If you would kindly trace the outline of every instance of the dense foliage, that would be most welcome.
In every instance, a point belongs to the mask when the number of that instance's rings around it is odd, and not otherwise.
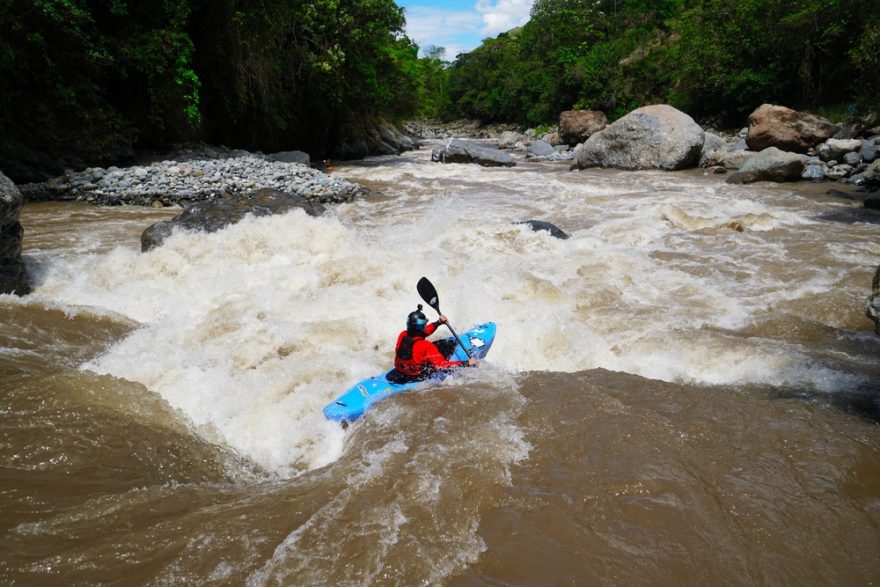
[[[761,102],[775,102],[798,108],[877,108],[880,91],[880,3],[851,0],[536,0],[528,24],[490,40],[448,65],[441,47],[418,48],[403,32],[405,13],[390,0],[0,0],[0,169],[16,179],[32,179],[34,172],[56,173],[60,167],[120,161],[135,148],[165,149],[175,141],[200,140],[259,150],[299,148],[321,156],[364,121],[422,116],[465,117],[533,125],[552,124],[562,109],[583,108],[603,110],[612,119],[642,104],[668,102],[699,118],[737,126]]]
[[[175,141],[199,139],[248,148],[303,148],[319,155],[351,125],[368,117],[403,118],[423,110],[425,71],[431,71],[429,60],[418,60],[418,48],[401,33],[405,21],[402,9],[389,0],[0,0],[0,126],[0,159],[10,176],[25,174],[14,167],[21,162],[40,167],[40,158],[66,157],[71,166],[80,162],[71,155],[90,161],[118,157],[135,147],[162,148]]]
[[[572,108],[590,108],[604,111],[613,119],[645,103],[668,102],[698,117],[715,119],[719,124],[742,124],[746,115],[763,102],[775,102],[798,108],[860,107],[876,109],[880,101],[878,67],[880,36],[880,3],[851,0],[536,0],[530,20],[521,30],[484,41],[479,48],[458,58],[449,69],[447,117],[461,116],[534,125],[551,122],[560,111]]]

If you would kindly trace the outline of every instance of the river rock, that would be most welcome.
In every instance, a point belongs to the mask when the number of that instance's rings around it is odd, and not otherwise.
[[[832,138],[841,129],[825,119],[811,114],[799,112],[782,106],[764,104],[755,110],[749,117],[748,135],[746,139],[749,149],[753,151],[761,151],[770,146],[786,151],[805,153],[811,148]]]
[[[516,166],[515,160],[507,153],[498,149],[487,147],[459,139],[453,139],[446,145],[435,148],[432,153],[432,160],[447,163],[475,163],[486,167],[503,166]]]
[[[535,158],[550,158],[559,155],[555,148],[547,142],[540,140],[535,140],[529,147],[527,154],[528,157]]]
[[[521,133],[514,131],[503,131],[498,140],[498,148],[512,150],[524,150],[529,140]]]
[[[738,170],[757,154],[755,152],[744,150],[732,150],[722,154],[718,164],[730,170]]]
[[[704,132],[689,116],[668,105],[653,105],[637,109],[590,137],[576,154],[573,168],[608,167],[633,170],[641,169],[677,170],[693,166],[698,162],[704,139]]]
[[[843,159],[847,154],[859,151],[862,145],[862,141],[858,139],[831,139],[819,145],[817,149],[817,154],[823,161],[828,162],[834,160],[839,161]]]
[[[872,282],[872,294],[868,298],[866,302],[866,316],[875,323],[875,333],[880,336],[880,266],[878,266],[874,274]]]
[[[876,192],[867,196],[864,200],[864,206],[869,209],[880,210],[880,192]]]
[[[861,173],[863,184],[872,189],[880,188],[880,159],[873,162]]]
[[[810,181],[824,181],[827,171],[827,167],[823,164],[810,164],[805,166],[804,170],[801,175],[802,179]]]
[[[707,131],[704,136],[704,143],[701,151],[699,165],[701,167],[710,167],[718,164],[726,148],[726,141],[722,137]]]
[[[552,237],[564,240],[569,238],[571,236],[553,224],[545,221],[531,220],[516,222],[513,224],[524,224],[529,226],[534,231],[548,231]]]
[[[782,151],[774,147],[768,147],[757,154],[744,164],[739,171],[727,178],[726,183],[737,184],[743,184],[761,181],[786,182],[799,180],[804,170],[804,157],[798,154]]]
[[[317,202],[310,202],[301,196],[282,192],[272,188],[264,188],[256,191],[250,197],[228,198],[195,203],[185,209],[182,214],[168,221],[162,221],[151,226],[144,231],[141,238],[141,250],[145,252],[159,246],[171,235],[175,228],[203,232],[215,232],[240,221],[247,215],[264,216],[283,213],[298,208],[305,210],[308,215],[319,216],[325,212],[324,206]]]
[[[878,159],[878,152],[880,149],[874,140],[865,140],[859,151],[859,154],[863,162],[870,163]]]
[[[0,294],[12,294],[25,295],[31,291],[30,282],[27,269],[21,258],[23,228],[19,221],[19,217],[24,199],[19,189],[7,176],[0,172]]]
[[[607,124],[607,117],[602,111],[578,110],[560,112],[558,124],[558,131],[559,141],[564,144],[573,145],[586,141],[589,137],[605,128]]]

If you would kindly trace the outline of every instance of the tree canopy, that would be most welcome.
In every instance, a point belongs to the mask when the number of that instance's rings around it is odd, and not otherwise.
[[[448,71],[450,95],[446,116],[515,121],[529,126],[551,122],[560,111],[573,108],[601,109],[613,119],[634,108],[649,103],[670,103],[696,116],[714,119],[721,124],[742,124],[744,117],[761,103],[772,101],[800,108],[878,108],[878,30],[880,3],[866,3],[853,0],[536,0],[528,23],[515,35],[504,35],[484,41],[479,48],[458,58]]]
[[[137,148],[163,149],[176,142],[198,140],[260,150],[299,148],[321,157],[359,121],[374,119],[400,120],[416,116],[464,117],[534,126],[553,123],[563,109],[582,108],[602,110],[612,119],[644,104],[667,102],[699,118],[729,125],[741,125],[746,115],[763,102],[840,111],[878,108],[880,89],[880,3],[851,0],[536,0],[528,24],[493,38],[447,64],[443,47],[419,47],[404,35],[405,11],[390,0],[0,0],[0,126],[0,169],[19,180],[35,167],[57,172],[59,165],[74,166],[119,160]]]

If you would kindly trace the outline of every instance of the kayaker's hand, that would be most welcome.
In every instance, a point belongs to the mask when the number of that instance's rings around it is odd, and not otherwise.
[[[448,322],[448,320],[446,316],[442,314],[440,314],[438,318],[438,322],[441,324],[444,324]]]
[[[476,359],[472,358],[469,358],[466,364],[469,367],[474,367],[478,364],[477,363]]]

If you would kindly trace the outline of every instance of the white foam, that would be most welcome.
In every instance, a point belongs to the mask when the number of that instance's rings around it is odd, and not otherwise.
[[[850,255],[837,246],[813,265],[789,262],[793,252],[820,233],[843,230],[837,239],[858,241],[860,227],[816,225],[809,204],[776,192],[740,191],[699,177],[651,172],[628,174],[485,169],[473,166],[430,164],[422,154],[408,162],[342,170],[344,177],[377,181],[385,196],[339,206],[333,215],[313,219],[298,210],[282,216],[247,220],[215,234],[175,234],[161,247],[143,255],[130,245],[102,253],[48,259],[37,297],[64,308],[89,307],[135,320],[142,326],[85,368],[140,382],[167,400],[206,437],[224,443],[269,470],[288,475],[336,460],[343,449],[343,432],[323,418],[321,408],[359,379],[389,368],[395,337],[418,300],[414,283],[425,274],[438,288],[443,309],[458,330],[489,319],[499,324],[498,336],[488,361],[511,372],[526,370],[576,371],[601,367],[667,380],[730,384],[786,381],[827,390],[849,381],[832,370],[813,366],[803,349],[743,338],[734,344],[719,331],[741,328],[769,314],[781,301],[828,292],[875,249],[866,248]],[[550,220],[573,236],[565,241],[513,222],[531,219]],[[724,227],[735,220],[742,223],[743,233]]]

